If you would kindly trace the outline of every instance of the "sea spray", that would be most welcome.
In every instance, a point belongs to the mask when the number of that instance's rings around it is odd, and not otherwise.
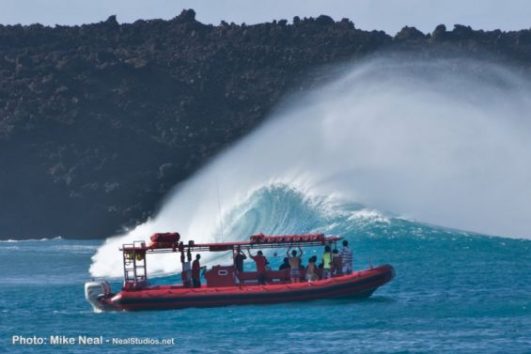
[[[254,232],[290,232],[290,208],[281,194],[291,190],[300,193],[307,202],[327,196],[320,204],[333,213],[341,213],[343,204],[354,201],[375,210],[379,210],[429,223],[490,234],[526,237],[531,229],[531,190],[528,185],[531,178],[531,122],[527,113],[531,111],[530,84],[508,69],[488,63],[464,59],[421,61],[396,56],[391,59],[374,58],[345,71],[336,81],[291,103],[289,107],[275,113],[266,124],[233,146],[169,195],[155,218],[122,235],[107,240],[94,256],[90,271],[94,276],[119,275],[121,270],[118,248],[122,243],[147,239],[152,232],[179,231],[188,241],[222,241],[219,226],[220,213],[224,226],[245,223],[238,235],[222,232],[226,240],[246,236]],[[274,203],[257,203],[259,209],[238,213],[242,206],[259,197],[262,190],[270,186],[284,186]],[[176,258],[171,255],[151,260],[150,269],[156,272],[173,272],[179,267]],[[246,224],[253,215],[269,222],[256,221],[253,228]],[[297,231],[312,231],[312,224],[308,226]]]

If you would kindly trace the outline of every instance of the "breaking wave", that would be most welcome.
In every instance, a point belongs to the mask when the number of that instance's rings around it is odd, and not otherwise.
[[[341,77],[317,91],[292,100],[287,108],[277,111],[266,124],[233,146],[169,195],[157,216],[123,235],[108,239],[94,256],[90,271],[95,276],[119,276],[121,271],[118,249],[122,243],[146,239],[154,232],[179,231],[183,237],[197,242],[242,239],[255,232],[276,233],[321,231],[342,234],[363,229],[366,225],[383,224],[393,228],[394,221],[403,219],[486,234],[527,238],[531,229],[531,158],[531,122],[528,116],[531,106],[531,85],[510,69],[484,62],[463,59],[419,61],[395,57],[391,59],[374,58],[344,71]],[[174,272],[177,268],[175,257],[162,257],[149,264],[154,272]]]

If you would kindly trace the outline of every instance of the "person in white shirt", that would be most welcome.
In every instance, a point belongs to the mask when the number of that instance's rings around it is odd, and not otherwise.
[[[343,240],[343,247],[341,251],[342,267],[343,274],[348,274],[352,273],[353,267],[353,257],[352,252],[348,246],[348,242],[347,240]]]

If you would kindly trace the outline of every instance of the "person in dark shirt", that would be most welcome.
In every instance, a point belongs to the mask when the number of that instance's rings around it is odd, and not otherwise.
[[[279,270],[279,271],[282,270],[290,268],[289,259],[290,258],[286,257],[283,259],[283,263],[280,265]]]
[[[283,259],[283,263],[280,265],[278,270],[280,271],[284,271],[285,273],[284,277],[283,275],[283,280],[290,280],[290,273],[289,269],[290,269],[289,259],[290,258],[286,257]]]
[[[201,286],[200,274],[201,268],[200,263],[199,261],[201,257],[200,254],[197,254],[195,259],[192,264],[192,279],[193,287],[196,288],[200,288]]]
[[[268,263],[267,259],[263,255],[262,251],[258,251],[256,256],[253,256],[250,251],[249,249],[248,251],[249,255],[255,262],[258,275],[257,278],[259,284],[266,284],[266,267]]]
[[[236,253],[235,257],[234,255],[234,260],[235,270],[238,272],[243,272],[244,268],[244,260],[247,259],[246,255],[242,252],[240,246],[237,246]]]

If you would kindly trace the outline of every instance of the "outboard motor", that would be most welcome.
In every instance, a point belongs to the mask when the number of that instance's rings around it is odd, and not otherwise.
[[[95,281],[85,282],[85,297],[87,301],[91,304],[95,312],[99,312],[103,311],[106,306],[101,300],[110,296],[111,294],[111,289],[110,284],[106,281]]]

